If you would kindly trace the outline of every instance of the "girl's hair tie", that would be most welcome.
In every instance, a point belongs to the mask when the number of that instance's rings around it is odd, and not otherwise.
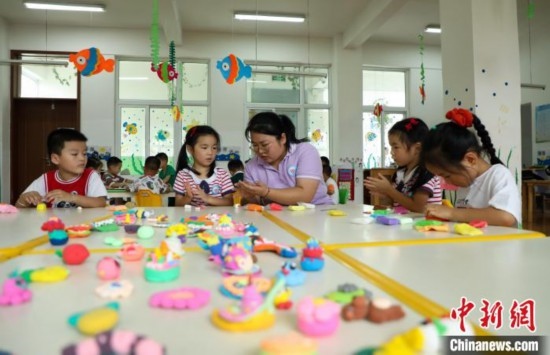
[[[450,120],[460,126],[463,127],[467,128],[472,126],[473,122],[473,114],[468,110],[460,108],[456,108],[451,110],[446,113],[446,118]]]
[[[408,131],[411,131],[413,128],[419,124],[419,122],[418,120],[414,118],[410,118],[408,123],[405,125],[405,129]]]

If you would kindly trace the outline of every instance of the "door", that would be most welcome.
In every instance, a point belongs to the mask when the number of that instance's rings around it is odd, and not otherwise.
[[[46,144],[48,134],[54,129],[62,127],[80,129],[78,99],[55,99],[33,98],[12,98],[12,144],[11,159],[12,166],[11,183],[11,200],[13,204],[18,197],[31,182],[45,172],[53,168],[49,163]]]

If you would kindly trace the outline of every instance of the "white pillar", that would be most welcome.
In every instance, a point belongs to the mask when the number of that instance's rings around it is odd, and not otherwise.
[[[521,176],[521,126],[520,108],[521,102],[519,49],[516,0],[440,0],[440,15],[442,31],[441,39],[444,100],[444,110],[460,107],[472,110],[481,120],[487,129],[499,156],[514,175],[519,187]]]

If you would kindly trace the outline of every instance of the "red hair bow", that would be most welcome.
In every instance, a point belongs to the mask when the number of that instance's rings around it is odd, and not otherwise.
[[[459,108],[455,108],[447,112],[446,117],[448,119],[454,122],[460,126],[463,127],[468,128],[466,127],[471,127],[473,123],[473,114],[468,110]]]
[[[410,122],[405,125],[405,129],[408,131],[410,131],[412,130],[414,126],[418,125],[419,121],[414,118],[409,119],[409,121]]]

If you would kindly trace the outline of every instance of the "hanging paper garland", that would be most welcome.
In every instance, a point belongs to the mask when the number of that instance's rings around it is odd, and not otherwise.
[[[420,84],[419,88],[421,99],[421,103],[424,104],[426,98],[425,89],[425,81],[424,60],[424,36],[420,34],[419,33],[418,37],[420,41],[420,53],[421,57],[420,74],[421,86]]]
[[[153,71],[157,71],[159,64],[159,47],[160,49],[159,40],[159,21],[158,19],[159,15],[158,4],[158,0],[153,0],[152,19],[150,38],[151,42],[151,47],[152,67]]]
[[[535,6],[532,0],[529,0],[527,11],[527,16],[530,21],[534,16],[535,10]]]

